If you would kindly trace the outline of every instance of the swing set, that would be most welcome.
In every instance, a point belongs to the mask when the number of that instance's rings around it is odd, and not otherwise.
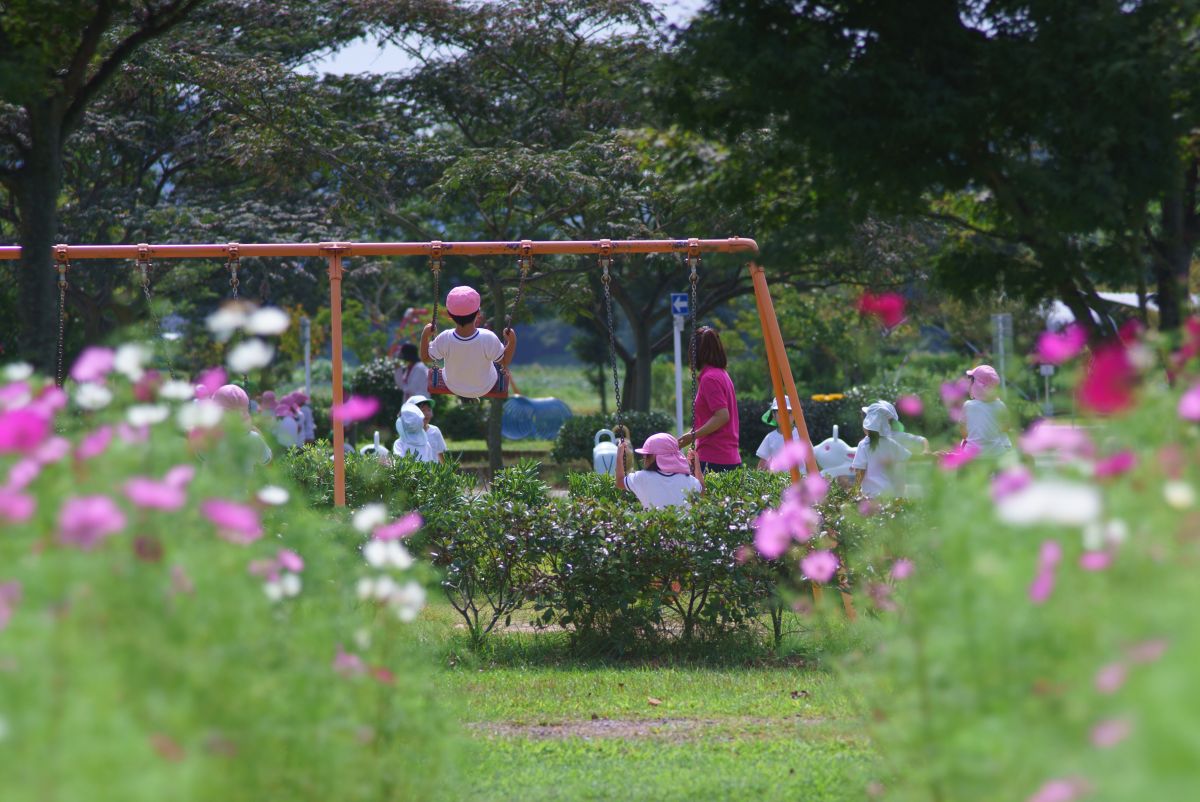
[[[511,328],[513,315],[520,307],[535,255],[596,255],[604,294],[614,391],[619,422],[621,397],[617,366],[610,269],[616,256],[633,254],[676,254],[686,257],[691,300],[692,346],[691,350],[692,394],[696,392],[695,339],[695,315],[701,253],[758,253],[758,246],[753,239],[735,237],[726,239],[693,239],[471,242],[400,242],[378,243],[327,242],[311,243],[212,244],[58,245],[52,250],[58,278],[59,314],[56,379],[62,385],[66,290],[71,263],[88,260],[130,260],[140,275],[140,284],[154,316],[149,276],[153,261],[180,259],[223,259],[230,274],[231,297],[238,298],[240,258],[323,258],[327,261],[330,291],[333,405],[343,404],[342,285],[346,260],[359,257],[427,256],[434,279],[433,320],[436,328],[443,258],[449,256],[468,257],[518,255],[518,293],[504,328]],[[751,277],[774,395],[778,403],[778,425],[783,436],[789,439],[794,425],[803,440],[811,443],[802,408],[790,368],[763,268],[751,261],[747,267]],[[345,506],[345,435],[342,421],[332,422],[335,475],[335,506]],[[0,260],[20,260],[20,246],[0,246]],[[432,374],[429,390],[437,395],[450,393]],[[508,398],[508,384],[503,384],[484,397]],[[818,470],[811,448],[806,458],[808,471],[815,474]],[[792,481],[799,482],[799,470],[792,468]],[[168,355],[167,370],[176,375]]]

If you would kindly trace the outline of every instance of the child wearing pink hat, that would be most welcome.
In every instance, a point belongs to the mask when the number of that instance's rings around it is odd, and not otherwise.
[[[985,364],[966,371],[966,375],[970,378],[969,399],[963,404],[963,422],[962,429],[965,443],[978,449],[981,457],[998,457],[1011,450],[1012,444],[1007,433],[1011,425],[1008,411],[1003,401],[998,398],[1000,377],[994,368]]]
[[[427,324],[422,334],[420,356],[426,362],[443,361],[444,366],[440,372],[440,379],[451,392],[463,398],[478,398],[490,392],[504,392],[507,388],[507,369],[515,353],[516,335],[512,328],[504,329],[504,343],[490,330],[477,327],[480,308],[480,294],[470,286],[459,286],[451,290],[446,299],[445,308],[455,323],[455,328],[446,330],[434,337],[434,323]]]
[[[657,433],[648,437],[642,447],[634,451],[644,456],[646,469],[625,475],[625,460],[629,445],[624,439],[619,443],[615,474],[617,489],[632,491],[646,509],[674,506],[688,507],[690,494],[703,492],[704,486],[702,472],[694,451],[690,452],[687,457],[680,451],[676,438],[668,433]]]

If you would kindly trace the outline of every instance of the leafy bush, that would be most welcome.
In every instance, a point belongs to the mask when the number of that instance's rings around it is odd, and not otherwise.
[[[438,396],[435,400],[434,423],[440,428],[446,440],[474,440],[485,439],[487,435],[487,419],[489,405],[484,403],[464,402],[452,400],[447,396]],[[443,399],[447,399],[443,404]]]
[[[380,403],[379,410],[374,417],[359,424],[361,428],[368,430],[375,428],[392,430],[403,401],[403,393],[396,385],[394,376],[396,369],[402,365],[399,360],[384,356],[363,363],[357,370],[348,385],[349,394],[377,398]]]
[[[540,479],[541,465],[535,460],[523,458],[515,465],[507,467],[497,472],[490,483],[489,494],[498,499],[533,507],[545,505],[549,492],[549,486]]]
[[[613,475],[592,473],[572,472],[567,475],[568,492],[570,497],[610,502],[631,501],[631,494],[617,489]]]
[[[591,463],[595,433],[601,429],[613,429],[618,416],[594,414],[573,417],[567,420],[559,432],[550,456],[553,461],[560,463],[581,460]],[[673,432],[674,419],[665,413],[628,411],[620,414],[620,422],[629,428],[631,440],[639,446],[649,435],[659,432]]]
[[[437,711],[421,645],[392,610],[359,600],[355,585],[364,577],[361,534],[335,518],[315,514],[278,465],[258,466],[259,446],[234,419],[181,436],[175,421],[193,410],[192,402],[159,401],[169,418],[140,433],[125,425],[132,388],[113,374],[106,381],[116,400],[101,411],[51,411],[62,397],[48,382],[35,377],[28,386],[44,403],[34,408],[7,392],[1,411],[0,475],[23,477],[21,486],[0,491],[0,663],[0,768],[6,802],[50,799],[131,800],[353,800],[455,798],[449,719]],[[20,428],[27,435],[14,453],[12,435]],[[404,573],[419,580],[426,573],[419,566]]]

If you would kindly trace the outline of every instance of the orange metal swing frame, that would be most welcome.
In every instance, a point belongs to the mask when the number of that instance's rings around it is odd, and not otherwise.
[[[702,253],[759,253],[754,239],[736,237],[725,239],[695,239],[547,241],[407,242],[364,243],[344,242],[246,244],[242,243],[198,244],[57,245],[52,253],[62,282],[70,262],[87,260],[118,260],[233,259],[251,257],[323,258],[327,261],[330,286],[333,404],[343,403],[342,286],[346,259],[361,257],[416,256],[467,257],[505,255],[579,255],[676,253],[695,257]],[[748,266],[752,280],[774,395],[778,402],[778,429],[788,439],[794,425],[803,439],[811,443],[803,411],[790,368],[763,268],[752,261]],[[333,443],[335,474],[335,505],[345,506],[344,428],[341,421],[333,422]],[[0,260],[20,260],[20,246],[0,246]],[[818,471],[811,449],[806,460],[809,473]],[[799,482],[799,470],[792,469],[792,482]],[[795,415],[794,423],[788,411],[788,400]]]

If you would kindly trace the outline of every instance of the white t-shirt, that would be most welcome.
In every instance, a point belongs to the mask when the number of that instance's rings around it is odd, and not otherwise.
[[[488,329],[477,329],[473,336],[466,338],[460,337],[454,329],[441,332],[429,345],[429,355],[438,360],[444,360],[443,378],[447,387],[456,395],[468,398],[478,398],[490,391],[496,383],[498,376],[494,363],[503,356],[504,346],[498,336]]]
[[[903,463],[911,458],[911,452],[890,437],[880,436],[875,448],[871,448],[869,437],[864,437],[857,446],[854,460],[851,464],[852,468],[865,471],[862,486],[862,493],[869,497],[885,495],[903,495],[905,487],[903,471]]]
[[[261,465],[267,465],[273,460],[273,454],[268,444],[259,432],[254,429],[250,429],[247,434],[253,439],[257,441],[261,448]]]
[[[401,390],[405,401],[416,395],[426,395],[428,388],[428,367],[419,361],[411,365],[403,365],[396,369],[394,376],[397,387]]]
[[[303,443],[312,442],[315,438],[315,423],[311,405],[305,404],[300,408],[301,422],[301,437]]]
[[[427,437],[433,457],[433,461],[438,461],[439,457],[447,451],[445,440],[440,430],[436,425],[430,424],[426,430]]]
[[[300,422],[295,418],[291,416],[284,416],[279,418],[275,426],[273,433],[277,442],[286,449],[301,445],[303,442],[300,429]]]
[[[778,429],[774,429],[765,436],[756,452],[756,456],[763,460],[769,461],[774,456],[783,448],[786,442],[782,434]],[[801,440],[798,430],[794,426],[792,435],[794,440]],[[807,466],[804,464],[800,464],[799,469],[801,474],[806,476]]]
[[[625,476],[626,487],[632,491],[645,508],[662,508],[670,506],[689,506],[688,494],[701,492],[702,486],[699,480],[691,474],[664,474],[654,470],[642,470]]]
[[[980,448],[980,456],[999,456],[1012,448],[1011,441],[1002,428],[1008,413],[1005,404],[1000,400],[984,401],[972,399],[964,402],[963,409],[967,443]]]

